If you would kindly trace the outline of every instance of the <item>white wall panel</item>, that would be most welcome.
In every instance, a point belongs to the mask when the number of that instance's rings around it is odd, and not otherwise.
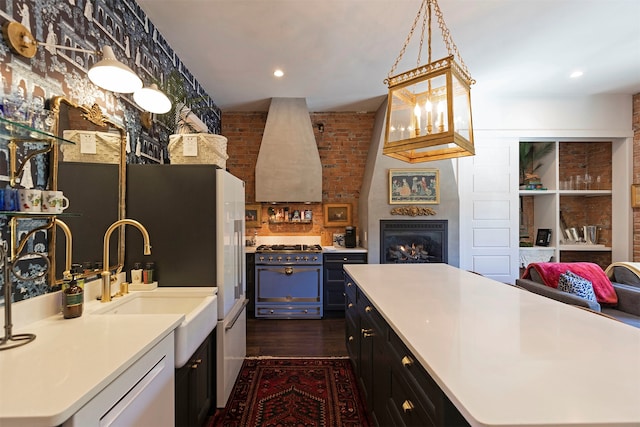
[[[475,200],[473,203],[473,220],[508,220],[511,218],[510,211],[511,204],[509,200]]]
[[[475,193],[508,193],[510,190],[510,179],[509,181],[510,173],[507,171],[498,174],[494,168],[483,168],[483,170],[479,170],[477,174],[474,176],[473,185],[473,189]]]
[[[507,255],[475,255],[473,258],[473,271],[474,271],[483,275],[492,276],[497,280],[502,280],[495,276],[503,276],[507,281],[511,273],[511,257]]]
[[[475,228],[473,231],[473,247],[494,247],[509,248],[510,244],[510,228]]]
[[[492,147],[482,146],[477,148],[476,153],[478,155],[473,157],[474,161],[474,166],[478,167],[481,166],[501,166],[508,168],[512,162],[510,162],[509,149],[502,147]]]
[[[513,283],[518,276],[517,263],[518,235],[511,230],[518,230],[518,139],[510,137],[483,136],[477,134],[476,143],[476,155],[467,162],[461,159],[459,172],[461,189],[461,268],[469,269],[501,282]]]

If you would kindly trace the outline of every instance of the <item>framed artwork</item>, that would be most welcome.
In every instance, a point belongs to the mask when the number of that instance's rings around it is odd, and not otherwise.
[[[245,205],[245,227],[261,227],[261,223],[262,213],[260,204],[251,204],[249,205]]]
[[[439,204],[439,170],[435,169],[389,169],[389,204],[405,204],[409,203],[416,204]]]
[[[538,229],[537,232],[536,242],[535,245],[538,246],[549,246],[549,245],[551,241],[551,234],[552,230],[550,229]]]
[[[631,189],[631,207],[634,208],[639,208],[640,206],[640,184],[632,184]]]
[[[351,215],[351,204],[324,204],[324,225],[328,227],[332,227],[347,226],[351,225],[352,218]]]

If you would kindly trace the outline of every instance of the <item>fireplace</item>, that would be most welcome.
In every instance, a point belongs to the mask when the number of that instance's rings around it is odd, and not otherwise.
[[[448,220],[380,220],[380,263],[384,264],[397,263],[448,263],[447,236]]]

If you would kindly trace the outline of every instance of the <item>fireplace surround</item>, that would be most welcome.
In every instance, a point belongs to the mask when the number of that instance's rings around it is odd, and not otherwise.
[[[384,264],[391,263],[448,263],[447,235],[448,229],[448,220],[380,220],[380,263]]]

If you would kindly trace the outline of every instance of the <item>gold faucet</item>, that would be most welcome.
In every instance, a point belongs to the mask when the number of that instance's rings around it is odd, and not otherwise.
[[[56,225],[60,227],[63,231],[65,235],[66,239],[65,264],[65,270],[62,275],[66,278],[71,276],[72,260],[72,236],[71,231],[67,224],[58,218],[55,218],[54,221]]]
[[[111,273],[109,269],[109,242],[112,232],[119,227],[125,225],[130,225],[134,226],[140,230],[143,236],[144,242],[144,255],[151,255],[151,246],[149,242],[149,234],[145,227],[138,221],[131,219],[122,219],[115,222],[106,230],[104,238],[103,249],[103,266],[104,270],[101,274],[102,280],[102,294],[101,299],[102,303],[111,301]]]

